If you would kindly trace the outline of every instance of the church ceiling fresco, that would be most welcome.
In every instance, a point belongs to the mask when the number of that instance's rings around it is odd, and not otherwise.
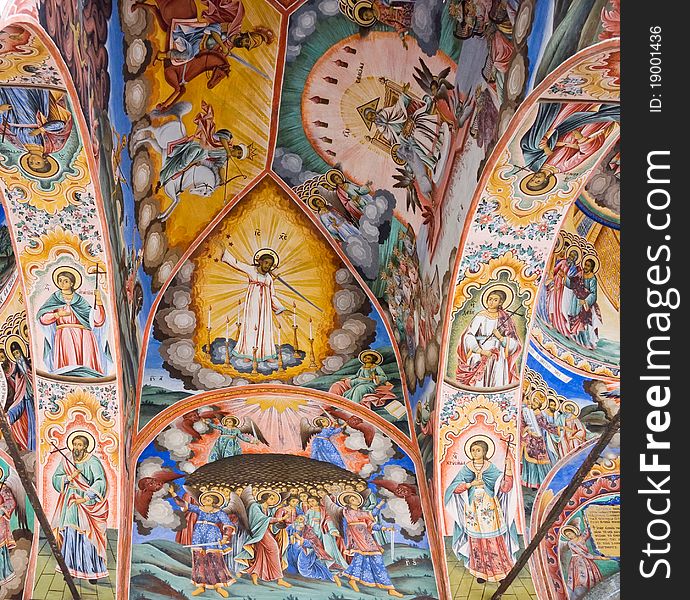
[[[458,595],[462,577],[485,580],[487,594],[507,574],[552,502],[620,406],[620,148],[619,1],[482,0],[391,2],[376,0],[133,0],[68,2],[27,0],[11,3],[0,31],[0,359],[7,387],[4,403],[15,437],[61,547],[74,550],[67,563],[82,589],[104,598],[272,597],[358,600],[362,597],[450,598]],[[602,534],[619,505],[619,461],[614,441],[530,565],[534,599],[574,598],[617,570],[615,542]],[[43,533],[36,527],[4,440],[0,440],[0,510],[11,517],[0,535],[8,552],[0,555],[0,599],[46,598],[67,592]],[[578,559],[596,554],[592,580],[578,580]],[[496,552],[496,561],[474,559],[479,543]],[[491,493],[478,498],[472,483],[480,480]],[[496,534],[478,542],[484,524]]]

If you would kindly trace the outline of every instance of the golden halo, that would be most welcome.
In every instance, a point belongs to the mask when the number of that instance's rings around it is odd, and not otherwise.
[[[391,157],[396,164],[401,166],[406,164],[407,160],[399,156],[398,152],[400,147],[400,143],[397,143],[392,146],[390,151]]]
[[[55,269],[52,274],[52,279],[55,285],[55,286],[59,288],[57,281],[60,274],[64,272],[67,272],[71,274],[75,277],[75,283],[73,288],[75,291],[81,287],[83,280],[81,273],[75,268],[68,266],[62,266]]]
[[[272,489],[263,489],[258,492],[256,496],[257,500],[261,503],[266,502],[269,508],[275,506],[280,503],[280,495]]]
[[[239,424],[239,420],[236,416],[230,415],[226,415],[226,416],[222,418],[221,423],[226,426],[231,427],[237,427]],[[231,421],[234,425],[228,425]]]
[[[207,491],[203,493],[199,496],[199,504],[203,504],[203,499],[208,497],[212,497],[216,498],[218,502],[213,504],[217,504],[222,507],[226,502],[225,496],[219,491],[215,490],[210,490],[212,491]]]
[[[31,154],[27,152],[20,157],[19,164],[24,171],[31,176],[42,179],[52,178],[59,170],[59,164],[52,156],[48,155],[42,157],[49,165],[49,169],[44,172],[36,170],[29,166],[28,159]]]
[[[493,456],[495,452],[495,442],[489,437],[485,435],[480,434],[471,437],[465,442],[464,451],[466,456],[470,459],[472,458],[470,451],[471,447],[475,442],[480,441],[484,441],[488,446],[488,450],[485,459],[490,460]]]
[[[321,201],[325,203],[324,198],[319,194],[311,194],[306,202],[309,208],[315,212],[319,212],[319,208],[315,205],[317,200]]]
[[[326,427],[330,426],[331,422],[329,418],[328,417],[320,416],[321,417],[316,417],[312,422],[315,427]]]
[[[582,257],[582,251],[577,245],[573,244],[571,244],[568,248],[566,254],[566,259],[570,257],[568,256],[574,251],[577,255],[576,264],[580,264],[579,263]]]
[[[375,23],[377,19],[373,9],[373,3],[369,0],[361,0],[356,2],[353,11],[353,16],[356,23],[361,26],[366,27],[370,27]],[[369,17],[362,16],[362,12],[367,9],[371,9],[373,14]]]
[[[571,400],[567,400],[561,403],[561,412],[570,412],[577,418],[580,414],[581,410],[578,404]]]
[[[28,357],[28,348],[26,343],[24,339],[20,336],[16,334],[10,334],[5,341],[4,350],[7,357],[11,362],[16,362],[16,360],[12,354],[11,349],[12,343],[18,343],[25,357]]]
[[[537,398],[537,394],[542,398],[539,404],[539,408],[542,410],[546,408],[548,404],[548,397],[546,393],[541,389],[535,389],[532,394],[532,399]]]
[[[494,284],[489,287],[482,293],[481,300],[482,305],[487,309],[487,303],[489,295],[493,292],[498,290],[503,291],[506,295],[506,299],[503,304],[503,309],[508,310],[515,298],[515,294],[511,287],[505,284]]]
[[[374,363],[376,365],[380,365],[383,361],[383,356],[377,351],[369,349],[360,352],[358,357],[359,361],[364,365],[364,357],[367,355],[373,355],[376,359]]]
[[[338,502],[341,506],[346,507],[350,507],[348,500],[351,497],[355,497],[358,501],[357,507],[361,507],[364,501],[362,495],[357,492],[353,491],[348,491],[341,493],[338,497]]]
[[[567,531],[571,531],[575,533],[577,537],[581,534],[580,530],[577,526],[573,525],[564,525],[560,530],[560,535],[566,538],[565,534]]]
[[[519,184],[520,191],[527,196],[541,196],[550,192],[557,184],[557,177],[552,173],[548,173],[547,183],[545,187],[538,191],[531,190],[527,187],[527,183],[533,178],[536,173],[533,173],[523,178]]]
[[[336,188],[338,184],[335,180],[334,182],[335,177],[341,178],[343,183],[345,182],[345,178],[343,173],[337,169],[331,169],[325,174],[324,178],[329,187]]]
[[[255,265],[258,264],[259,258],[260,256],[268,254],[274,259],[274,263],[271,269],[272,270],[276,269],[279,265],[280,261],[278,254],[274,250],[270,248],[260,248],[254,255],[253,261]]]
[[[556,411],[561,409],[562,405],[561,401],[555,396],[553,395],[549,395],[551,396],[547,396],[546,405],[547,408],[552,399],[557,405]]]
[[[600,267],[600,260],[596,254],[590,253],[591,254],[586,254],[582,259],[582,264],[584,267],[585,261],[590,260],[594,261],[594,266],[592,270],[592,273],[596,274],[598,271]]]
[[[68,449],[72,450],[73,441],[75,437],[80,436],[87,438],[88,442],[86,449],[86,453],[91,453],[95,449],[96,443],[95,437],[91,432],[84,430],[77,430],[70,433],[67,437],[66,441],[66,445]]]

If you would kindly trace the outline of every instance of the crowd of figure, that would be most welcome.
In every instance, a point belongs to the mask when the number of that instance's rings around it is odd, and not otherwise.
[[[384,504],[364,481],[351,484],[336,482],[317,482],[308,486],[257,487],[217,488],[197,494],[189,488],[181,497],[171,483],[168,489],[171,500],[187,515],[185,527],[177,533],[177,542],[192,549],[192,582],[196,587],[192,595],[198,595],[212,589],[225,598],[230,595],[225,588],[246,574],[256,586],[261,582],[274,582],[283,587],[293,586],[284,578],[289,574],[342,586],[341,578],[347,579],[351,588],[359,592],[359,585],[386,589],[391,596],[403,596],[394,588],[383,559],[386,531],[392,530],[381,521],[381,510]]]
[[[522,443],[522,484],[535,489],[539,487],[558,460],[578,448],[588,440],[589,435],[579,418],[580,407],[573,401],[560,399],[552,395],[547,396],[543,391],[537,390],[526,397],[521,411],[522,425],[521,433]]]
[[[599,339],[599,331],[602,324],[601,311],[598,304],[598,284],[596,274],[599,264],[598,258],[593,254],[583,256],[580,248],[565,241],[561,249],[556,255],[552,274],[540,299],[538,315],[564,337],[587,349],[596,349]]]

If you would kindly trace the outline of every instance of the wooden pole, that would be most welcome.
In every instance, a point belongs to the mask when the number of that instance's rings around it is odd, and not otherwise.
[[[570,483],[561,494],[527,547],[506,577],[501,583],[490,600],[499,600],[524,567],[550,528],[561,514],[570,500],[613,437],[620,427],[620,411],[614,417],[591,450],[585,460],[576,472]]]
[[[11,433],[11,429],[4,410],[0,406],[0,430],[8,446],[8,451],[14,462],[14,466],[21,481],[38,520],[54,555],[74,600],[80,600],[80,595],[63,557],[47,517],[42,507],[32,480],[21,457],[19,448]],[[0,397],[3,403],[7,393],[6,384],[3,380],[0,384]]]

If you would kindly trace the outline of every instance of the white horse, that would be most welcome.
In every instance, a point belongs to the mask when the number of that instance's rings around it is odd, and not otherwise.
[[[166,183],[163,187],[166,194],[172,201],[169,207],[156,218],[161,221],[166,221],[180,202],[180,194],[184,191],[203,197],[209,197],[221,185],[221,179],[217,169],[202,162],[192,166],[183,172],[181,176]],[[191,103],[181,102],[176,104],[159,116],[176,115],[177,119],[169,121],[159,126],[150,126],[137,130],[132,136],[132,154],[143,145],[148,145],[161,155],[164,164],[168,157],[168,149],[171,143],[187,136],[186,128],[180,117],[191,110]]]

